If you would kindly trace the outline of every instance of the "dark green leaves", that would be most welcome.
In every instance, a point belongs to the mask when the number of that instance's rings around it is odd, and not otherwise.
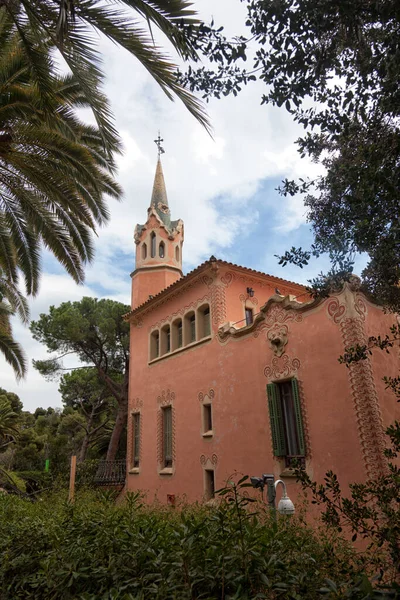
[[[62,493],[46,497],[42,503],[23,502],[16,498],[0,497],[0,559],[1,568],[0,592],[5,600],[18,599],[48,600],[57,596],[61,600],[111,600],[190,600],[248,600],[280,598],[284,600],[316,600],[327,578],[351,587],[352,563],[357,561],[356,555],[337,539],[330,541],[296,519],[279,519],[273,528],[271,512],[260,504],[248,504],[246,480],[239,484],[230,482],[217,507],[181,505],[178,511],[158,506],[145,506],[141,492],[129,493],[125,502],[116,504],[110,495],[79,492],[73,507],[64,501]]]
[[[392,311],[400,308],[400,227],[400,135],[399,122],[400,110],[399,9],[397,0],[378,2],[327,0],[316,2],[309,0],[246,0],[248,40],[240,38],[241,53],[234,52],[238,41],[226,39],[219,29],[203,28],[195,39],[196,45],[215,66],[211,68],[188,69],[180,79],[192,89],[201,91],[206,98],[237,94],[243,84],[257,79],[266,84],[260,102],[284,107],[306,131],[303,137],[297,141],[300,155],[321,163],[325,173],[313,182],[295,182],[285,181],[281,190],[284,195],[303,194],[315,240],[310,254],[317,256],[322,253],[341,253],[352,260],[356,252],[366,252],[371,259],[363,274],[364,286]],[[294,251],[282,257],[280,264],[285,265],[290,261],[301,266],[305,264]],[[241,56],[252,54],[253,66],[242,70]]]

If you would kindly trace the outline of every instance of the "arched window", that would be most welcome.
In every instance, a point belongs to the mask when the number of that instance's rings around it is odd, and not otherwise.
[[[150,236],[151,244],[151,256],[152,258],[156,257],[156,235],[154,231],[153,231]]]
[[[178,263],[179,261],[179,246],[176,246],[175,251],[175,258]]]
[[[160,353],[160,338],[159,331],[155,331],[151,333],[150,342],[150,360],[152,360],[159,357]]]
[[[160,242],[159,247],[159,256],[160,258],[164,258],[165,256],[165,246],[164,242]]]
[[[161,332],[160,347],[161,352],[161,356],[171,351],[171,333],[170,326],[166,325],[162,328]]]
[[[143,243],[142,246],[142,258],[143,260],[146,259],[147,255],[147,247],[146,243]]]
[[[198,320],[198,329],[199,339],[210,336],[211,334],[210,310],[209,304],[205,304],[199,308],[197,312]]]
[[[172,325],[172,329],[171,333],[172,339],[172,350],[175,350],[182,347],[183,345],[183,328],[182,319],[179,318],[174,321]]]
[[[185,315],[184,322],[184,345],[186,345],[196,341],[196,316],[193,310]]]

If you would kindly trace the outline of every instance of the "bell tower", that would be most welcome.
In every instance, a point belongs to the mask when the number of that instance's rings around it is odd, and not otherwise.
[[[182,220],[172,221],[171,219],[161,161],[161,155],[164,151],[161,145],[162,140],[159,135],[156,141],[158,148],[158,158],[155,175],[151,200],[146,223],[135,227],[134,238],[136,246],[136,258],[135,271],[131,274],[132,280],[132,289],[131,304],[132,310],[148,300],[150,296],[154,296],[183,276],[182,269],[182,249],[184,237],[184,228]]]

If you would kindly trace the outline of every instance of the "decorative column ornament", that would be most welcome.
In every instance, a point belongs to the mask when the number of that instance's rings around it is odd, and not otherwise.
[[[373,478],[383,474],[387,469],[383,454],[385,443],[383,421],[370,358],[352,363],[347,368],[358,427],[358,431],[367,477]],[[357,291],[357,279],[349,283],[345,283],[341,292],[327,300],[327,311],[330,318],[340,327],[344,349],[358,344],[362,346],[367,343],[367,338],[364,325],[367,308],[363,295]]]

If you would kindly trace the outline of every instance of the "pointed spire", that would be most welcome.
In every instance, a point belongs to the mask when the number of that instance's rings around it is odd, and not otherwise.
[[[166,226],[170,227],[170,213],[164,178],[161,161],[159,156],[157,163],[150,206],[149,210],[154,209],[159,217]]]
[[[162,166],[160,158],[158,158],[155,175],[152,194],[151,202],[151,206],[157,208],[160,203],[168,207],[168,202],[165,184]]]

